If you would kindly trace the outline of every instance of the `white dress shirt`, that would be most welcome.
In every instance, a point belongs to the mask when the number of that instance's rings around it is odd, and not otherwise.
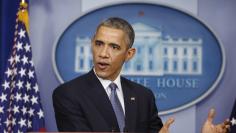
[[[108,80],[100,78],[101,77],[98,77],[94,69],[94,72],[97,77],[101,83],[107,94],[110,99],[111,91],[111,89],[109,87],[110,83],[112,83],[112,82],[116,84],[118,88],[117,90],[116,88],[116,91],[117,95],[122,107],[124,114],[125,114],[124,98],[122,89],[121,84],[120,77],[120,73],[114,81],[112,81]]]

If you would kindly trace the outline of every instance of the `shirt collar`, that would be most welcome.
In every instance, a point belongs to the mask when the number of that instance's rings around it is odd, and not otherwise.
[[[121,86],[120,73],[114,81],[113,81],[105,79],[100,78],[96,73],[94,68],[93,70],[96,76],[97,77],[104,88],[107,89],[110,84],[111,82],[112,84],[112,82],[116,84],[118,88],[118,91],[123,91],[121,90]]]

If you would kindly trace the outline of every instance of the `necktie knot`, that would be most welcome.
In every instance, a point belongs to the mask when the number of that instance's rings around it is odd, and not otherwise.
[[[112,90],[110,91],[115,91],[117,89],[117,85],[116,84],[112,82],[111,84],[110,82],[109,88]]]

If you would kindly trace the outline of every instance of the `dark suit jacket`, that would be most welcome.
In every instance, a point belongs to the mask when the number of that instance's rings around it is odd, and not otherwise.
[[[53,102],[56,120],[59,131],[66,131],[107,132],[119,132],[119,129],[115,114],[109,99],[102,85],[92,70],[86,74],[68,82],[64,84],[55,89],[53,93]],[[153,132],[157,133],[163,125],[161,119],[159,118],[157,109],[155,103],[155,99],[152,91],[140,85],[121,77],[121,83],[124,97],[125,109],[125,127],[124,131],[129,132]]]

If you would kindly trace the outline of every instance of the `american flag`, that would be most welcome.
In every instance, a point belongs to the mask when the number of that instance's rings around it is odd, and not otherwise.
[[[236,100],[235,100],[233,109],[231,115],[230,120],[231,122],[230,133],[236,133]]]
[[[26,22],[19,18],[20,14],[27,12],[26,17],[28,17],[27,4],[23,3],[19,9],[16,21],[14,43],[11,54],[8,60],[6,68],[2,82],[0,86],[0,132],[3,133],[7,132],[8,133],[38,131],[45,131],[44,124],[44,115],[42,107],[40,101],[40,97],[39,88],[32,59],[32,50],[28,34],[28,31]]]

